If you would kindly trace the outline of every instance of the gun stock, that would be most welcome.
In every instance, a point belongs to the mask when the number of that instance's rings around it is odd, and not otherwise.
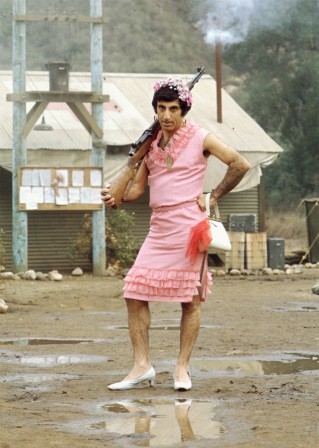
[[[115,205],[111,208],[117,208],[125,196],[136,173],[140,165],[142,160],[156,137],[160,127],[158,120],[155,120],[142,134],[136,142],[132,144],[129,153],[129,158],[126,166],[111,184],[109,192],[115,201]],[[205,72],[205,66],[197,68],[197,73],[191,81],[187,85],[190,91]]]

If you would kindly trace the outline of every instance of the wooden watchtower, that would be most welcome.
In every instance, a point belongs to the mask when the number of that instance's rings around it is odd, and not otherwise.
[[[26,9],[26,0],[13,0],[13,53],[12,57],[13,69],[13,93],[7,96],[7,100],[13,102],[13,121],[14,125],[13,134],[12,163],[12,200],[13,234],[12,240],[13,264],[15,272],[28,270],[28,212],[19,210],[19,191],[18,178],[19,168],[27,165],[27,149],[26,140],[29,133],[50,102],[65,102],[71,109],[92,137],[92,145],[91,166],[103,169],[104,163],[103,122],[103,103],[109,100],[108,96],[102,94],[103,78],[103,56],[102,26],[104,22],[102,10],[102,0],[90,0],[90,17],[80,16],[72,16],[28,15]],[[54,84],[54,69],[68,76],[68,66],[58,62],[48,67],[50,72],[50,91],[26,91],[26,23],[44,21],[49,23],[58,21],[66,23],[70,20],[90,24],[91,48],[91,91],[81,92],[73,92],[68,90],[68,82]],[[93,266],[93,275],[104,275],[106,258],[105,251],[105,213],[102,206],[99,210],[92,212]],[[26,102],[35,103],[27,115],[26,111]],[[92,103],[92,114],[85,108],[84,103]]]

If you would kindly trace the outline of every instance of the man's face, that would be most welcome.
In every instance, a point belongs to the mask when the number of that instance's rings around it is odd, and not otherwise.
[[[158,101],[157,106],[157,114],[159,123],[163,131],[170,132],[174,132],[181,128],[183,124],[182,110],[178,100],[169,102],[163,101]]]

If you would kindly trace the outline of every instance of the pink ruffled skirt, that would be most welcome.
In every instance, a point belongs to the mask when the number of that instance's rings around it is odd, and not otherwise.
[[[165,302],[191,302],[194,296],[200,294],[200,300],[204,301],[210,292],[209,287],[212,283],[211,275],[207,270],[207,261],[206,252],[198,254],[192,262],[186,254],[190,233],[190,229],[204,219],[206,215],[200,209],[197,204],[175,210],[162,211],[158,209],[152,213],[149,232],[132,267],[125,278],[124,293],[125,298],[148,301]]]

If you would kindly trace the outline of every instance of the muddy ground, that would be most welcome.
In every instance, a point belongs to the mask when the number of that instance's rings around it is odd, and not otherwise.
[[[123,378],[132,364],[132,355],[127,332],[126,309],[122,297],[123,280],[119,278],[95,278],[89,275],[77,278],[65,276],[62,282],[13,280],[0,283],[0,297],[5,299],[10,308],[7,314],[0,315],[1,334],[0,349],[0,387],[1,429],[0,448],[74,447],[81,448],[153,446],[180,447],[229,447],[252,448],[265,447],[314,448],[319,446],[318,415],[318,376],[319,366],[318,297],[310,291],[319,278],[319,269],[310,269],[299,275],[276,277],[233,277],[215,278],[211,296],[203,306],[202,326],[191,364],[193,388],[190,392],[175,392],[172,387],[172,374],[178,349],[180,305],[151,304],[153,322],[150,337],[154,366],[157,372],[155,389],[145,385],[130,391],[109,391],[107,385]]]

